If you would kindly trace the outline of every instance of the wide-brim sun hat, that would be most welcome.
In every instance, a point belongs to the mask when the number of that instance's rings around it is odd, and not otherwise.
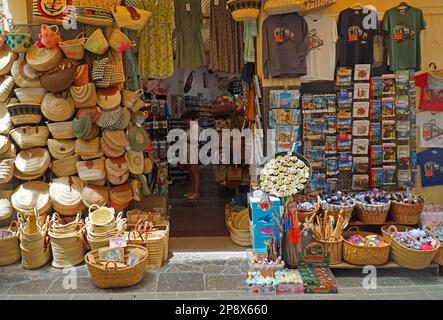
[[[90,207],[91,205],[95,205],[102,206],[106,205],[109,199],[109,187],[105,186],[99,186],[91,184],[88,183],[82,190],[81,194],[82,196],[82,200],[86,207]]]
[[[41,106],[41,110],[43,114],[48,120],[56,122],[60,122],[68,120],[72,117],[75,111],[74,100],[69,96],[64,97],[62,94],[47,93],[44,97]]]
[[[49,197],[49,184],[45,182],[37,181],[30,181],[22,184],[15,190],[11,197],[11,202],[14,209],[21,213],[30,214],[34,214],[35,209],[39,215],[46,213],[50,210],[52,205],[51,201]]]

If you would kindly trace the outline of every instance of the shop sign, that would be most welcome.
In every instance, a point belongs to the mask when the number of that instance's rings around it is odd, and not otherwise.
[[[307,12],[314,11],[324,8],[336,3],[336,0],[306,0],[304,4],[304,7],[303,12]]]

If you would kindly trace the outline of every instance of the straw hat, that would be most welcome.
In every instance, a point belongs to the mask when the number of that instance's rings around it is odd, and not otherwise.
[[[44,97],[41,105],[41,109],[43,114],[48,120],[56,122],[69,120],[74,114],[75,110],[74,102],[72,98],[68,96],[64,98],[62,94],[47,93]]]
[[[49,191],[49,195],[53,205],[54,211],[60,212],[64,215],[74,215],[83,210],[85,206],[82,201],[81,192],[84,186],[84,184],[78,177],[74,176],[64,177],[54,179],[50,184]]]
[[[125,157],[128,163],[130,173],[137,175],[142,174],[144,169],[144,155],[143,151],[141,151],[129,150],[128,152],[127,150]]]
[[[88,83],[88,84],[81,86],[71,86],[70,91],[72,97],[76,108],[86,108],[93,107],[97,105],[97,98],[95,85],[92,83]]]
[[[58,47],[52,48],[50,49],[45,47],[41,48],[33,44],[28,50],[26,54],[26,60],[29,65],[36,70],[42,72],[46,72],[50,70],[62,60],[63,56],[61,49]]]
[[[98,104],[103,110],[107,110],[108,111],[113,110],[120,106],[122,99],[121,93],[118,87],[108,87],[110,88],[102,89],[97,89],[97,98]]]
[[[47,126],[52,136],[56,139],[70,139],[74,138],[73,129],[73,122],[71,121],[68,121],[64,122],[48,123]]]
[[[77,139],[76,142],[75,153],[80,156],[95,156],[100,153],[100,138],[96,138],[89,140]]]
[[[88,115],[84,117],[79,119],[80,118],[75,118],[73,121],[73,135],[77,138],[81,139],[86,136],[88,135],[92,128],[92,121],[91,117]]]
[[[54,174],[58,177],[65,177],[75,175],[77,174],[77,169],[76,164],[79,160],[79,158],[77,155],[73,155],[59,160],[54,160],[52,163],[51,169]]]
[[[81,161],[77,162],[76,167],[77,165],[77,168],[78,174],[81,180],[86,181],[91,181],[104,179],[106,175],[105,164],[105,163],[104,159],[95,159],[97,160]]]
[[[129,144],[131,148],[132,149],[136,151],[144,151],[148,143],[149,139],[148,133],[147,133],[146,129],[145,129],[138,125],[131,125],[129,129]]]
[[[110,201],[115,204],[118,205],[125,205],[131,202],[133,195],[131,186],[128,184],[124,184],[119,186],[113,187],[110,190]]]
[[[17,86],[24,88],[41,88],[42,86],[40,80],[40,75],[41,75],[38,71],[34,69],[28,64],[22,55],[17,61],[15,61],[12,67],[11,73]]]
[[[11,197],[11,202],[14,209],[21,213],[29,214],[33,214],[34,210],[35,208],[39,216],[49,211],[52,205],[51,201],[49,197],[49,186],[47,183],[39,181],[30,181],[22,184],[15,190]]]
[[[10,115],[7,109],[7,104],[5,103],[0,103],[0,134],[5,135],[9,134],[9,133],[13,126],[10,116]]]
[[[124,155],[126,151],[126,149],[125,148],[115,149],[111,148],[103,137],[101,139],[101,145],[103,152],[107,157],[112,158],[118,158]]]
[[[14,192],[14,190],[0,190],[0,221],[3,220],[9,219],[12,215],[14,211],[10,200],[12,195]]]
[[[95,204],[95,205],[102,206],[106,205],[109,199],[109,187],[105,186],[101,186],[93,185],[88,183],[83,189],[81,193],[83,203],[88,207]]]
[[[14,129],[10,132],[10,135],[17,145],[22,149],[28,149],[38,147],[42,147],[46,145],[46,142],[49,136],[49,129],[45,126],[24,126],[22,127],[18,127]]]
[[[96,180],[94,180],[88,181],[88,184],[98,186],[102,186],[102,187],[106,185],[107,185],[107,181],[105,177],[104,179]]]
[[[104,130],[106,131],[103,131],[103,138],[110,147],[117,150],[118,149],[125,148],[128,144],[127,136],[123,130],[116,130],[112,131],[108,130]]]
[[[12,50],[2,49],[4,50],[0,50],[0,75],[5,75],[10,73],[13,63],[19,58],[18,54],[11,51]]]
[[[100,117],[101,113],[101,111],[99,107],[97,106],[90,108],[82,108],[78,110],[77,115],[76,117],[79,118],[79,119],[89,115],[91,118],[92,122],[97,123]]]
[[[75,140],[65,140],[49,139],[48,142],[48,148],[51,155],[54,159],[59,160],[74,155],[75,151],[75,144],[76,144]]]
[[[21,103],[32,103],[41,104],[43,99],[43,98],[47,92],[47,90],[43,88],[18,88],[13,91]]]
[[[15,167],[19,174],[21,173],[27,176],[39,176],[43,175],[48,168],[51,162],[51,158],[49,153],[47,149],[39,148],[32,148],[34,149],[25,150],[21,151],[17,156],[15,160]]]
[[[109,159],[109,158],[105,160],[105,167],[108,175],[110,174],[116,176],[122,175],[130,171],[129,170],[129,169],[127,161],[125,157],[118,157],[120,158],[113,159]]]
[[[0,184],[5,184],[9,182],[13,177],[14,171],[14,159],[5,159],[0,161]]]
[[[7,106],[7,109],[10,116],[11,120],[14,125],[31,124],[37,124],[41,122],[42,116],[40,106],[39,104],[19,103],[12,103]]]
[[[144,161],[144,165],[143,174],[150,174],[152,172],[153,168],[153,161],[149,158],[145,158]]]

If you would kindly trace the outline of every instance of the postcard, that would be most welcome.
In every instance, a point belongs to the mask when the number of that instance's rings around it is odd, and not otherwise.
[[[352,135],[350,134],[339,134],[337,137],[337,148],[339,152],[350,152],[352,149]]]
[[[385,120],[383,121],[382,122],[382,140],[395,140],[396,138],[396,124],[395,120]]]
[[[313,95],[309,94],[303,94],[302,97],[302,109],[307,111],[309,110],[313,110],[315,109],[314,98],[313,100]]]
[[[330,158],[326,158],[326,171],[328,176],[332,176],[338,174],[338,162],[336,157],[332,157]]]
[[[412,188],[413,187],[412,180],[411,171],[409,170],[398,170],[397,173],[397,185],[399,188],[408,189]]]
[[[397,147],[397,153],[398,165],[401,167],[409,167],[410,163],[410,149],[409,145],[400,145],[398,146]]]
[[[370,150],[370,162],[371,166],[381,166],[383,162],[383,150],[382,145],[371,145]]]
[[[368,100],[370,96],[370,84],[368,83],[355,83],[354,86],[354,100]]]
[[[383,86],[383,96],[395,95],[396,86],[395,83],[395,75],[393,74],[386,74],[382,76]]]
[[[387,97],[382,99],[382,115],[384,118],[389,117],[394,117],[395,115],[395,98],[393,97]]]
[[[396,128],[397,140],[399,140],[408,141],[410,137],[410,124],[409,120],[399,120],[398,122],[397,120]]]
[[[352,132],[353,136],[369,136],[369,132],[370,122],[367,120],[355,120],[353,123],[353,128]]]
[[[395,110],[397,115],[405,115],[409,114],[410,109],[409,106],[409,96],[405,95],[397,95],[395,99]]]
[[[369,112],[370,106],[369,102],[354,102],[353,107],[353,117],[356,118],[368,118],[369,116]]]
[[[382,77],[372,77],[370,83],[371,87],[370,92],[371,97],[381,97],[383,92],[383,81]]]
[[[369,168],[369,158],[367,157],[353,157],[353,173],[361,174],[366,173],[368,172]]]
[[[370,115],[370,119],[373,120],[381,120],[382,116],[382,104],[381,100],[371,100],[370,103],[370,111],[371,109]]]
[[[383,169],[381,168],[371,168],[370,171],[370,187],[373,188],[378,188],[382,186],[383,184]]]
[[[351,106],[352,106],[353,98],[353,91],[349,89],[348,90],[344,89],[346,90],[339,90],[338,95],[338,104],[340,107]]]
[[[396,158],[396,144],[394,143],[384,143],[382,144],[383,150],[383,163],[395,163],[397,159]]]
[[[383,185],[396,185],[396,167],[394,166],[383,166]]]
[[[369,189],[369,175],[365,174],[356,174],[358,175],[353,175],[352,184],[352,189],[357,191],[358,190],[365,190]]]
[[[278,109],[278,121],[279,125],[291,125],[292,123],[291,114],[291,110],[289,109]]]
[[[354,81],[368,81],[370,78],[371,65],[369,64],[356,64],[355,66],[354,77]]]
[[[354,155],[367,155],[369,150],[369,140],[367,139],[353,139],[353,143],[352,152]]]
[[[339,68],[337,71],[337,75],[336,84],[338,86],[347,86],[351,85],[352,81],[352,68],[348,68],[344,67],[343,68]]]
[[[381,123],[379,122],[372,122],[370,126],[370,142],[374,144],[381,143],[382,137]]]
[[[337,155],[338,161],[338,166],[340,171],[344,170],[342,171],[352,170],[353,161],[352,160],[352,156],[353,155],[349,154],[342,153]]]
[[[328,154],[335,154],[337,151],[337,136],[326,136],[325,141],[325,153]]]

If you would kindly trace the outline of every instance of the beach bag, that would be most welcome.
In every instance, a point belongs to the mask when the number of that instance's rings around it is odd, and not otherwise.
[[[59,47],[49,49],[45,47],[41,48],[33,44],[29,49],[26,54],[26,62],[34,69],[41,72],[45,72],[50,70],[54,68],[54,66],[58,65],[63,58],[63,53]]]
[[[76,164],[77,168],[78,174],[81,180],[86,181],[92,181],[104,179],[106,176],[105,164],[104,159],[95,159],[97,160],[81,161]]]
[[[71,96],[74,102],[75,107],[78,108],[87,108],[96,106],[97,102],[97,97],[95,85],[92,83],[88,83],[88,84],[81,86],[71,86],[70,90]]]
[[[84,33],[79,33],[76,37],[75,39],[60,42],[59,45],[60,49],[61,49],[66,57],[71,59],[80,60],[84,58],[84,53],[85,49],[84,46],[87,40],[87,39],[84,35]]]
[[[136,47],[136,44],[127,37],[124,33],[119,30],[115,28],[113,28],[108,38],[108,40],[109,46],[118,52],[123,52],[132,47]]]
[[[134,7],[116,6],[112,13],[117,25],[121,28],[125,28],[135,30],[139,30],[143,29],[146,24],[151,16],[153,16],[151,12],[146,10]]]
[[[108,49],[109,45],[101,29],[97,28],[88,39],[84,45],[85,49],[91,52],[96,54],[101,55],[105,54]]]
[[[39,37],[41,44],[48,48],[55,48],[62,40],[60,35],[59,30],[57,25],[50,25],[42,24],[40,30]]]
[[[51,92],[55,93],[63,91],[69,88],[75,80],[77,76],[77,68],[80,64],[75,60],[69,59],[65,59],[54,68],[47,72],[43,74],[40,78],[41,86]]]

